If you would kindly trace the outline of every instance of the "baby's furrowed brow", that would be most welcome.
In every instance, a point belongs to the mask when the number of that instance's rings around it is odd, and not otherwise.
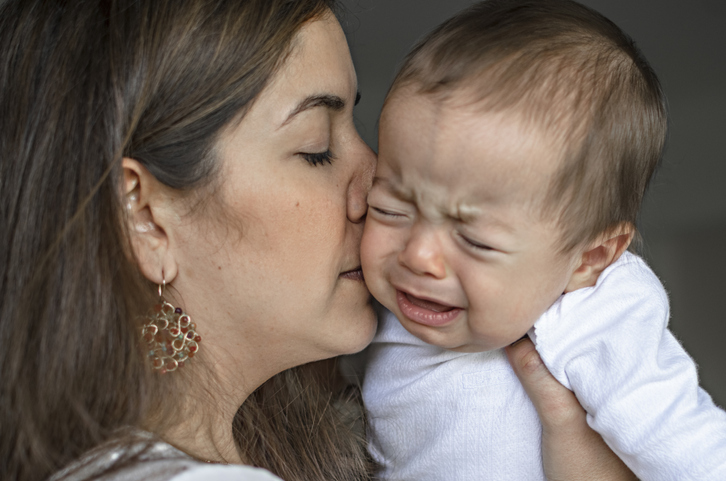
[[[400,200],[407,202],[414,202],[413,196],[411,192],[403,189],[397,184],[393,182],[389,179],[385,177],[376,176],[373,181],[373,187],[381,188],[383,189]]]
[[[478,219],[482,215],[482,211],[480,208],[469,205],[463,204],[457,204],[454,212],[450,216],[454,219],[466,223],[471,223]]]

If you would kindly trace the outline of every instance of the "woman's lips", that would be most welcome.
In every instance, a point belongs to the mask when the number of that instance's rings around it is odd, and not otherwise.
[[[360,266],[356,268],[342,273],[339,276],[339,277],[352,280],[360,281],[364,281],[363,273]]]
[[[420,324],[438,327],[446,324],[454,320],[464,309],[446,305],[423,299],[417,298],[401,291],[397,289],[396,294],[398,306],[404,316],[409,319]]]

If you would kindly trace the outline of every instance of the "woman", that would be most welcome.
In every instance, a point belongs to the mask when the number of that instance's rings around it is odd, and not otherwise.
[[[362,349],[372,337],[376,322],[360,272],[358,250],[375,156],[356,134],[351,114],[357,95],[355,75],[342,31],[332,13],[332,0],[252,0],[237,2],[201,0],[90,1],[8,0],[0,5],[0,138],[2,205],[0,300],[0,364],[4,378],[0,392],[0,478],[42,480],[66,466],[54,479],[134,479],[271,478],[254,469],[206,464],[250,464],[267,467],[286,479],[366,479],[372,469],[340,406],[340,392],[327,364],[301,365]],[[596,468],[612,476],[624,476],[621,466],[586,427],[581,409],[544,374],[527,343],[513,347],[514,364],[543,413],[548,461],[566,480]]]

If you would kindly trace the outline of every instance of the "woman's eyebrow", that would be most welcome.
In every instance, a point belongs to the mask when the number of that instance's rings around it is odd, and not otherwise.
[[[300,102],[290,113],[280,127],[284,126],[292,120],[295,116],[304,111],[314,108],[322,106],[334,111],[342,111],[345,107],[345,101],[341,98],[335,95],[325,94],[319,94],[315,95],[311,95]]]

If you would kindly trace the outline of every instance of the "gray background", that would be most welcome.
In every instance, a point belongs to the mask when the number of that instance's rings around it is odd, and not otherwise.
[[[659,75],[670,104],[670,137],[664,162],[648,193],[639,225],[645,241],[644,255],[665,284],[671,299],[671,328],[699,365],[702,384],[721,406],[726,406],[726,347],[726,277],[726,117],[726,0],[585,0],[585,4],[606,15],[634,38]],[[343,0],[345,11],[342,21],[357,70],[362,101],[355,111],[359,129],[364,139],[375,149],[377,143],[377,119],[389,84],[401,59],[416,40],[440,22],[473,2],[469,0]]]

